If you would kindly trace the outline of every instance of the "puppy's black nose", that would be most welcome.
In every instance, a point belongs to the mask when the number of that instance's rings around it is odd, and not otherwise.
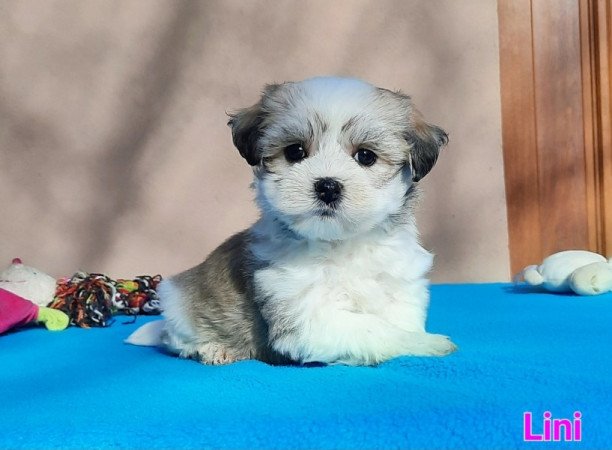
[[[328,205],[336,201],[340,198],[342,189],[342,184],[334,179],[330,178],[323,178],[317,180],[314,185],[315,191],[318,198],[319,199]]]

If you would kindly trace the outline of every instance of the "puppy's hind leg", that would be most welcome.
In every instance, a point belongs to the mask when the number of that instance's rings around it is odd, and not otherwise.
[[[161,340],[164,348],[171,353],[175,354],[182,358],[193,359],[203,364],[210,365],[221,365],[230,364],[237,361],[249,358],[249,355],[245,355],[240,352],[236,351],[225,345],[214,342],[201,342],[197,340],[188,339],[175,333],[170,329],[165,329],[162,334]]]
[[[248,356],[242,355],[235,351],[233,351],[224,345],[215,343],[206,343],[198,347],[196,353],[193,358],[204,364],[211,365],[223,365],[230,364],[239,360],[248,359]]]

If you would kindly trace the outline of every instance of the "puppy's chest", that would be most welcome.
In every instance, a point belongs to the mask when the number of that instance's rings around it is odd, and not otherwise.
[[[307,247],[291,249],[255,273],[255,285],[258,299],[275,312],[284,316],[301,316],[315,314],[332,314],[340,310],[358,313],[368,313],[382,315],[392,306],[404,301],[410,286],[410,263],[407,259],[407,255],[390,247],[378,247],[374,245],[364,245],[358,248],[337,247],[311,248]],[[419,279],[422,274],[423,269],[419,268],[412,276]]]

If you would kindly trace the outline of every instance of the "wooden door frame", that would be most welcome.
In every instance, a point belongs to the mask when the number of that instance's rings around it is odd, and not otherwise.
[[[612,81],[610,67],[612,44],[611,22],[612,16],[612,6],[610,0],[581,0],[580,9],[582,52],[582,61],[585,144],[586,166],[588,194],[587,202],[592,238],[591,249],[612,257],[612,110],[611,93]]]
[[[500,48],[500,69],[502,112],[502,131],[511,269],[514,274],[526,265],[536,263],[553,252],[573,248],[581,248],[612,255],[612,143],[610,89],[610,0],[558,0],[551,2],[524,0],[498,0]]]

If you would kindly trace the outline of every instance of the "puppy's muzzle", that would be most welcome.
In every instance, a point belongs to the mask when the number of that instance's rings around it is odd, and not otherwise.
[[[321,178],[314,183],[314,187],[317,198],[326,204],[331,205],[338,202],[341,197],[343,187],[341,183],[336,180],[332,178]]]

